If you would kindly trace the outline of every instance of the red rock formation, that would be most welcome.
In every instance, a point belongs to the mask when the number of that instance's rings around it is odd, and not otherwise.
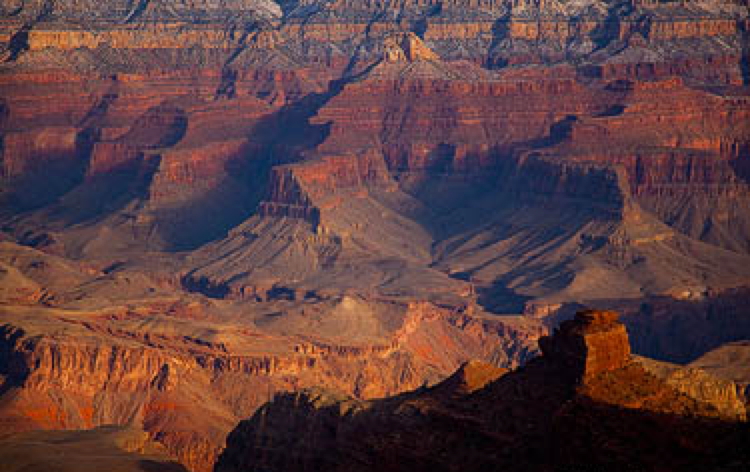
[[[720,412],[707,397],[692,398],[648,371],[630,357],[625,330],[613,312],[588,312],[580,314],[542,344],[544,355],[518,370],[504,375],[476,362],[462,367],[456,374],[434,388],[418,390],[395,398],[363,402],[316,390],[279,396],[232,432],[214,470],[225,472],[239,470],[277,470],[322,466],[329,470],[496,470],[554,470],[564,467],[577,468],[607,466],[611,470],[625,470],[634,466],[678,471],[699,463],[711,466],[745,461],[746,455],[731,448],[747,438],[747,431],[734,412]],[[583,374],[577,380],[568,374]]]
[[[91,178],[97,175],[111,173],[129,169],[138,166],[143,158],[143,153],[137,149],[125,143],[109,142],[101,142],[96,144],[93,148],[87,172],[87,177]]]
[[[628,297],[637,306],[645,294],[694,299],[717,288],[749,283],[747,12],[734,3],[713,7],[635,2],[630,9],[600,2],[454,0],[285,3],[283,14],[274,2],[29,2],[0,20],[0,146],[2,148],[2,237],[79,260],[81,264],[5,248],[0,262],[0,294],[5,304],[1,413],[9,429],[86,427],[136,421],[194,470],[208,470],[226,432],[274,393],[320,384],[362,398],[392,395],[444,377],[472,356],[515,368],[535,353],[541,321],[494,314],[533,312],[541,319],[572,302]],[[478,444],[489,444],[482,466],[504,464],[496,439],[562,417],[561,432],[576,431],[567,415],[579,412],[586,428],[587,401],[575,396],[573,408],[557,410],[573,375],[590,390],[589,398],[622,408],[624,392],[661,415],[670,401],[687,411],[712,410],[685,399],[700,389],[671,389],[628,363],[623,331],[607,314],[571,322],[550,342],[543,375],[499,372],[469,363],[453,380],[450,396],[528,399],[521,407],[477,401],[487,420],[462,411],[436,423],[462,418],[481,425]],[[685,359],[727,339],[728,333],[747,333],[738,314],[744,299],[730,301],[732,315],[712,331],[702,318],[711,308],[696,308],[701,315],[648,322],[629,316],[639,348]],[[383,442],[395,447],[394,463],[370,461],[385,468],[407,467],[451,446],[425,427],[415,443]],[[403,409],[445,411],[439,400],[419,398]],[[706,336],[693,344],[671,340],[688,329]],[[290,400],[317,408],[326,396]],[[614,385],[594,382],[598,372],[614,375]],[[450,432],[472,434],[463,419]],[[533,461],[540,453],[532,447],[521,455]],[[474,465],[462,455],[447,464]],[[644,334],[654,327],[665,344]],[[654,393],[656,401],[640,396],[639,387]],[[519,441],[538,445],[538,434]],[[568,376],[550,366],[567,365]],[[642,432],[634,412],[632,430]]]
[[[8,392],[7,403],[0,411],[3,434],[34,429],[69,429],[90,428],[105,424],[135,424],[144,429],[182,463],[196,471],[208,470],[219,451],[225,435],[240,417],[249,415],[274,392],[324,384],[363,398],[386,396],[440,379],[468,359],[478,357],[515,366],[530,353],[521,346],[532,344],[543,328],[529,326],[523,341],[524,326],[476,322],[470,316],[448,312],[425,303],[407,307],[400,328],[382,338],[347,344],[331,335],[307,331],[304,336],[284,337],[251,329],[237,332],[223,342],[201,340],[190,335],[190,329],[182,333],[141,330],[131,323],[155,316],[170,325],[177,320],[130,310],[125,317],[81,312],[36,314],[27,310],[22,316],[28,323],[4,319],[1,354],[3,389]],[[249,340],[241,347],[231,338]],[[154,308],[156,314],[165,310]]]
[[[461,396],[469,394],[481,389],[505,375],[508,371],[480,361],[472,360],[461,366],[455,373],[439,384],[434,388],[433,392],[437,394],[442,394],[454,396]]]
[[[5,156],[3,160],[3,176],[8,177],[16,177],[33,172],[57,162],[62,161],[70,165],[75,165],[75,161],[80,158],[80,149],[77,129],[72,128],[46,128],[46,129],[23,132],[9,133],[5,135],[3,144]]]
[[[559,359],[567,364],[563,368],[570,369],[570,373],[582,382],[595,377],[603,372],[612,371],[621,368],[630,362],[630,347],[625,326],[618,322],[618,314],[613,312],[603,312],[590,311],[580,313],[576,316],[575,320],[564,322],[552,337],[541,338],[540,345],[543,355],[551,359]]]

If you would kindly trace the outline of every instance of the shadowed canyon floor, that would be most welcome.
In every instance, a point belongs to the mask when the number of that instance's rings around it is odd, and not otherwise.
[[[586,305],[620,311],[635,353],[644,357],[630,380],[670,385],[667,397],[717,390],[723,415],[743,400],[705,375],[747,387],[746,346],[750,333],[750,18],[747,1],[551,1],[459,0],[417,2],[232,0],[223,2],[35,0],[0,2],[0,437],[30,449],[68,441],[85,450],[88,429],[119,424],[101,445],[127,470],[150,470],[116,438],[138,430],[164,448],[153,461],[172,457],[194,472],[210,471],[230,431],[275,396],[315,387],[338,391],[354,409],[388,410],[432,387],[471,359],[514,370],[539,354],[538,339]],[[460,375],[486,380],[500,372],[479,366]],[[666,411],[663,424],[690,426]],[[513,371],[509,379],[537,375]]]

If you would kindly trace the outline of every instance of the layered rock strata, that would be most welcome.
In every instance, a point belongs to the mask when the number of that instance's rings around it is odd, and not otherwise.
[[[625,306],[636,352],[687,362],[724,343],[749,337],[741,286],[749,285],[748,22],[746,2],[519,2],[493,1],[403,2],[233,2],[8,2],[0,7],[0,240],[0,290],[3,330],[2,432],[39,428],[88,428],[107,423],[137,423],[193,470],[207,470],[231,427],[274,394],[322,384],[361,399],[395,394],[444,377],[472,356],[513,368],[532,357],[544,324],[580,304]],[[495,413],[514,431],[499,431],[504,438],[553,415],[572,378],[591,387],[593,402],[647,409],[666,398],[687,412],[705,411],[684,398],[697,396],[728,418],[738,407],[730,387],[668,368],[663,381],[626,362],[627,344],[611,315],[592,315],[561,329],[530,373],[513,372],[484,387],[498,372],[469,364],[440,395],[513,397],[516,384],[533,401],[548,388],[558,393],[514,413],[515,405]],[[596,411],[597,418],[632,420],[634,433],[658,431],[662,420]],[[498,452],[496,426],[466,414],[480,424],[488,462]],[[396,453],[424,464],[435,450],[408,445]],[[546,436],[534,433],[523,441],[567,458]],[[686,456],[713,466],[712,458],[690,449]],[[632,459],[648,465],[654,455],[640,450]],[[575,396],[584,426],[591,410]],[[656,437],[670,451],[684,451],[669,438]],[[594,381],[611,374],[618,390]],[[563,413],[561,435],[575,429]],[[434,463],[462,465],[462,460],[440,457]],[[534,464],[538,449],[522,453]]]
[[[141,304],[96,310],[43,308],[33,303],[24,308],[3,308],[1,363],[2,395],[6,401],[0,412],[1,435],[39,429],[83,429],[112,424],[137,426],[165,447],[166,451],[193,471],[209,471],[227,433],[241,417],[249,415],[276,392],[324,384],[360,398],[382,397],[440,380],[469,358],[479,357],[499,365],[514,366],[535,354],[534,341],[545,331],[541,325],[533,326],[520,320],[492,320],[446,310],[427,304],[374,304],[369,300],[345,299],[326,310],[323,304],[279,304],[280,312],[264,313],[265,304],[249,319],[246,305],[241,317],[228,304],[222,308],[158,298]],[[65,296],[47,297],[49,305]]]

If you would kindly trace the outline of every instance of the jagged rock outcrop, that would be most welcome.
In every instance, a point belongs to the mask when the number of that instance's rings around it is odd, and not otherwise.
[[[406,61],[410,62],[419,61],[430,61],[439,59],[437,55],[427,47],[419,37],[413,33],[407,33],[405,34],[388,36],[383,42],[384,58],[385,62],[397,62]]]
[[[728,417],[734,416],[740,420],[747,420],[747,409],[742,386],[732,380],[723,380],[712,374],[698,368],[686,367],[678,367],[674,365],[644,359],[639,362],[648,370],[656,375],[681,392],[693,398],[713,405],[724,415]]]
[[[615,370],[623,367],[630,362],[630,347],[625,326],[619,323],[617,314],[613,312],[606,312],[590,311],[579,313],[574,320],[563,322],[552,337],[545,337],[540,340],[540,346],[543,355],[554,361],[559,360],[568,364],[562,367],[570,372],[574,378],[582,382],[595,377],[603,372]]]
[[[433,392],[437,394],[442,394],[452,396],[461,396],[469,394],[481,389],[491,382],[496,380],[507,373],[509,370],[500,368],[488,363],[476,360],[471,360],[463,365],[452,375],[434,387]]]
[[[544,355],[516,371],[502,375],[478,364],[469,364],[440,385],[380,401],[362,402],[316,390],[279,396],[231,433],[214,471],[312,469],[372,471],[389,470],[534,470],[557,470],[561,467],[605,467],[619,471],[637,466],[646,470],[680,470],[700,464],[710,469],[748,463],[745,451],[731,450],[747,438],[747,429],[734,412],[723,410],[710,403],[694,399],[648,371],[629,355],[625,330],[613,312],[581,312],[542,344]],[[455,388],[458,381],[474,375],[482,379],[472,388]]]

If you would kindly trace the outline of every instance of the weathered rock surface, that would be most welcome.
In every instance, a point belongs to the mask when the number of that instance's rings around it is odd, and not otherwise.
[[[709,471],[748,463],[745,451],[730,449],[748,438],[743,416],[687,394],[652,373],[629,355],[625,330],[613,312],[587,312],[578,315],[542,344],[544,355],[516,371],[497,377],[492,368],[475,364],[463,367],[455,376],[431,389],[423,389],[392,398],[368,402],[334,396],[318,390],[278,396],[249,420],[243,421],[227,440],[227,447],[216,464],[216,472],[243,470],[311,470],[323,467],[329,470],[523,470],[557,470],[561,468],[602,467],[616,471],[637,467],[647,470],[678,470],[699,465]],[[458,392],[451,387],[459,379],[472,375],[497,379]],[[446,388],[454,392],[452,396],[443,395]]]
[[[725,343],[750,338],[743,288],[750,285],[750,137],[747,2],[544,1],[464,0],[407,2],[349,1],[39,1],[0,4],[0,313],[8,370],[2,373],[2,432],[38,428],[82,428],[133,421],[194,471],[207,470],[230,428],[276,392],[323,385],[362,399],[390,395],[440,380],[473,356],[503,367],[515,367],[532,357],[545,325],[582,305],[623,307],[636,352],[685,363]],[[628,346],[620,339],[602,352],[593,331],[566,349],[587,360],[573,377],[584,379],[615,366]],[[477,389],[498,372],[469,364],[454,380],[452,398]],[[712,397],[728,412],[737,405],[726,387],[683,388],[685,396]],[[677,390],[694,378],[680,371],[672,377]],[[661,385],[636,369],[631,375],[660,391]]]
[[[540,346],[543,355],[552,360],[560,360],[570,364],[562,367],[570,371],[580,382],[595,377],[603,372],[619,369],[630,362],[630,347],[625,326],[619,322],[617,313],[604,311],[604,312],[589,311],[579,313],[574,320],[563,322],[559,328],[552,337],[545,337],[540,340]]]
[[[27,285],[7,287],[14,296],[3,300],[0,316],[0,376],[3,405],[0,409],[1,435],[39,429],[86,429],[108,424],[135,425],[164,446],[167,452],[193,471],[209,470],[227,434],[240,418],[250,415],[276,392],[325,385],[358,398],[384,397],[441,380],[468,359],[479,358],[500,366],[516,366],[535,354],[534,341],[546,331],[542,325],[518,318],[503,319],[420,303],[368,299],[352,296],[330,299],[235,304],[176,293],[169,285],[122,269],[84,267],[64,263],[61,259],[28,248],[6,252],[3,263],[11,269],[5,277],[23,273],[29,287],[48,287],[38,295],[16,298]]]

